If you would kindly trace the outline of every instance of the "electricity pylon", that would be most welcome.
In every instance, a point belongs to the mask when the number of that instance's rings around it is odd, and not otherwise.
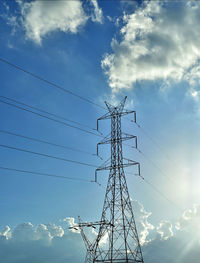
[[[96,169],[95,177],[95,181],[97,181],[97,172],[103,170],[110,170],[108,181],[103,208],[101,219],[101,221],[94,223],[80,223],[73,228],[78,227],[81,229],[81,233],[87,249],[87,253],[85,263],[92,263],[100,262],[109,263],[134,263],[139,262],[144,263],[140,244],[129,194],[125,177],[124,168],[132,165],[136,165],[138,169],[138,175],[140,175],[140,164],[129,159],[123,158],[122,145],[122,141],[127,140],[134,139],[136,149],[137,147],[137,137],[129,134],[122,133],[121,128],[121,117],[133,113],[134,115],[134,120],[136,123],[136,115],[135,111],[130,111],[124,110],[126,98],[117,106],[113,106],[106,102],[105,103],[109,112],[97,120],[97,131],[98,129],[98,121],[106,119],[111,119],[111,135],[104,138],[97,146],[97,155],[99,145],[104,144],[111,144],[111,157],[103,165]],[[87,239],[83,231],[83,226],[91,226],[95,229],[95,225],[99,227],[96,240],[92,243]]]

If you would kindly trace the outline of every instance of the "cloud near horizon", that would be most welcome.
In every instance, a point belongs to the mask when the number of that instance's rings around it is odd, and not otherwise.
[[[75,222],[73,217],[68,217],[62,220],[66,226],[53,224],[40,224],[35,226],[29,222],[20,224],[11,230],[9,226],[7,226],[0,231],[0,257],[4,263],[28,263],[26,262],[35,263],[51,263],[55,262],[62,263],[66,262],[71,263],[80,263],[84,260],[85,254],[85,248],[79,231],[72,231],[68,229],[68,226],[72,226]],[[174,262],[179,263],[184,263],[188,262],[195,263],[197,258],[200,256],[200,230],[199,226],[200,216],[200,205],[194,205],[191,209],[187,209],[180,218],[173,226],[171,222],[163,220],[159,223],[157,227],[148,222],[151,213],[147,212],[139,202],[133,200],[133,207],[135,214],[136,222],[142,245],[142,248],[144,259],[148,259],[148,263],[160,263],[160,259],[162,259],[162,263]],[[93,240],[96,236],[93,231],[87,233]]]
[[[114,92],[124,89],[130,89],[134,87],[138,81],[161,81],[178,83],[184,81],[193,86],[190,93],[193,97],[198,97],[199,92],[196,87],[200,82],[200,68],[199,64],[200,56],[200,48],[199,44],[200,40],[199,28],[200,16],[200,4],[198,1],[192,2],[169,3],[164,1],[149,1],[143,3],[141,7],[137,8],[132,14],[124,14],[123,19],[123,25],[120,30],[119,39],[113,38],[111,44],[112,52],[105,54],[101,63],[104,71],[107,76],[109,85]]]

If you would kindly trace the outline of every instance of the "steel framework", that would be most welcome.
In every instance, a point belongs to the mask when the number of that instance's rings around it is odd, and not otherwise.
[[[137,147],[137,140],[136,136],[122,133],[121,128],[121,117],[131,113],[134,114],[134,120],[136,123],[136,115],[135,111],[130,111],[124,110],[126,98],[117,106],[113,106],[106,102],[105,103],[109,112],[97,120],[97,131],[98,129],[98,124],[100,120],[111,119],[111,135],[104,138],[101,142],[97,144],[97,155],[98,151],[99,145],[104,144],[111,144],[111,157],[103,165],[96,169],[95,176],[95,181],[97,181],[97,172],[103,170],[110,170],[108,181],[103,208],[101,219],[101,221],[93,223],[81,223],[79,218],[79,224],[78,224],[72,228],[78,229],[79,228],[87,250],[87,253],[85,263],[94,263],[98,262],[111,263],[134,263],[139,262],[144,263],[140,244],[129,194],[125,177],[124,168],[132,165],[136,165],[138,169],[138,175],[140,175],[140,164],[129,159],[123,158],[122,145],[122,141],[127,140],[134,139],[136,149]],[[96,240],[94,242],[90,242],[86,237],[83,230],[85,226],[90,226],[94,228],[98,227],[98,232]]]

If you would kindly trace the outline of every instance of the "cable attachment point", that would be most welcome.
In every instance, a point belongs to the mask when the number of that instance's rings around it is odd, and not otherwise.
[[[103,133],[101,132],[96,128],[93,128],[91,129],[97,132],[102,136],[103,136]]]
[[[141,128],[141,126],[136,122],[135,122],[138,127]]]
[[[135,148],[139,151],[138,152],[142,154],[142,151],[137,148]]]
[[[96,181],[92,180],[89,182],[94,183],[95,183],[101,187],[101,184]]]

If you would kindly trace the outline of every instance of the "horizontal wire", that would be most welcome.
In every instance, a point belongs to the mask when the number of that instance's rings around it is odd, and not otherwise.
[[[175,164],[173,160],[170,157],[159,144],[160,143],[156,142],[156,140],[150,135],[149,134],[141,125],[134,121],[129,118],[125,118],[131,122],[137,123],[136,124],[137,126],[143,133],[157,148],[170,163],[171,165],[171,163]]]
[[[50,81],[42,77],[27,70],[5,59],[1,57],[0,56],[0,61],[10,66],[27,74],[48,84],[62,91],[78,98],[87,102],[100,108],[105,109],[104,107],[90,100],[85,97],[79,95],[75,93],[68,89],[66,89],[57,84]]]
[[[82,165],[92,167],[97,168],[97,166],[83,162],[81,162],[74,160],[58,157],[46,154],[32,151],[26,149],[15,147],[10,146],[2,144],[0,144],[0,148],[1,147],[14,150],[28,153],[36,155],[45,157],[49,158],[63,161],[73,163]]]
[[[130,147],[133,149],[133,148],[137,150],[142,156],[143,154],[143,157],[153,165],[156,169],[160,171],[162,175],[172,182],[174,182],[172,183],[176,182],[173,178],[169,177],[165,172],[163,172],[161,168],[153,161],[145,154],[138,148],[134,147],[129,144],[125,143],[127,144],[123,144]]]
[[[71,147],[58,144],[53,143],[48,141],[46,141],[39,139],[31,137],[30,137],[16,133],[15,133],[8,131],[0,129],[0,133],[2,133],[18,137],[41,143],[47,144],[53,146],[62,148],[67,149],[74,151],[80,152],[86,154],[94,156],[96,156],[96,154],[93,154],[89,152],[82,150]]]
[[[73,92],[62,87],[35,74],[29,71],[10,62],[0,57],[0,61],[9,65],[27,74],[44,82],[54,87],[74,96],[87,102],[103,109],[105,109],[105,108],[98,104],[88,99]],[[44,154],[40,153],[38,153],[23,149],[4,145],[0,145],[2,147],[3,147],[20,151],[23,151],[28,153],[35,154],[42,156],[61,160],[65,161],[79,164],[84,165],[91,166],[96,168],[97,166],[76,161],[57,157]],[[153,185],[145,179],[143,178],[144,181],[149,185],[158,193],[164,198],[170,202],[177,207],[177,205],[173,202],[167,198]],[[153,138],[149,136],[145,130],[138,124],[136,123],[137,125],[150,140],[161,150],[161,147],[155,142]],[[40,116],[43,117],[56,121],[56,120],[50,118],[46,116],[41,115],[26,109],[24,109],[18,106],[14,105],[11,106],[13,106],[27,111]],[[18,170],[18,171],[22,172],[38,174],[39,175],[54,176],[54,175],[30,172],[31,171]],[[72,127],[77,129],[78,127],[68,125],[66,126]],[[0,101],[0,102],[5,103],[9,105],[11,105],[12,104],[7,103],[3,101]],[[12,170],[8,168],[1,168],[0,166],[0,169],[3,169]],[[168,160],[169,160],[169,156],[165,154]],[[72,179],[73,178],[61,177],[68,179]],[[60,122],[61,123],[66,125],[66,123]],[[80,130],[85,131],[85,130],[79,128]],[[156,167],[160,170],[160,169],[157,165]],[[11,169],[13,170],[17,171],[17,169]],[[59,178],[60,178],[60,176],[55,176]],[[140,151],[143,155],[144,157],[144,154]],[[57,117],[59,116],[53,115]]]
[[[82,128],[78,127],[75,126],[62,121],[57,120],[52,118],[30,110],[14,104],[0,100],[0,103],[3,103],[16,108],[22,110],[33,114],[47,119],[64,125],[75,129],[80,130],[89,134],[93,134],[92,135],[103,137],[101,136],[100,135],[90,131],[86,130]]]
[[[153,189],[155,190],[153,191],[155,191],[166,200],[172,204],[182,212],[182,210],[180,206],[179,206],[174,202],[168,198],[158,189],[151,183],[144,178],[142,178],[145,182],[147,184]]]
[[[28,170],[24,170],[13,168],[4,167],[0,166],[0,169],[9,171],[13,171],[18,172],[30,174],[43,176],[54,177],[64,179],[66,179],[80,181],[90,182],[94,182],[94,181],[81,178],[75,177],[77,178],[73,177],[63,176],[53,174],[45,173],[37,172]]]
[[[139,177],[155,191],[166,200],[172,204],[177,208],[182,211],[182,209],[174,202],[167,197],[158,189],[151,183],[142,176],[140,175],[129,172],[126,172],[126,174],[138,176]]]
[[[94,129],[92,128],[91,127],[76,121],[71,120],[67,118],[63,117],[53,113],[51,113],[47,111],[34,106],[29,105],[11,98],[9,98],[5,96],[0,96],[0,98],[2,98],[16,103],[30,108],[44,113],[55,117],[61,119],[65,120],[72,123],[77,124],[81,126],[83,126],[92,130]]]
[[[174,162],[169,156],[163,149],[159,144],[159,143],[156,142],[155,139],[151,138],[153,137],[149,135],[147,131],[136,122],[137,127],[141,130],[146,137],[157,147],[157,150],[158,148],[160,152],[164,155],[167,160],[171,163],[171,162],[174,163]]]
[[[101,104],[94,103],[94,102],[90,100],[85,97],[79,95],[69,90],[64,88],[59,85],[48,80],[42,77],[27,70],[5,59],[1,57],[0,56],[0,61],[10,66],[27,74],[48,84],[57,88],[74,96],[98,107],[102,109],[107,111],[107,108],[100,105]],[[49,112],[48,114],[50,114]]]
[[[85,97],[79,95],[70,90],[66,89],[59,85],[42,77],[37,74],[31,72],[22,67],[15,64],[14,63],[7,60],[1,57],[0,56],[0,61],[12,67],[29,75],[46,83],[54,87],[72,95],[87,102],[100,108],[107,111],[107,108],[101,105],[90,100]],[[46,0],[41,0],[44,1]],[[53,1],[55,0],[51,0]],[[67,1],[69,0],[65,0]]]
[[[169,177],[166,173],[164,173],[160,167],[148,157],[147,156],[147,155],[143,153],[140,149],[137,148],[138,152],[143,155],[143,157],[151,163],[156,169],[160,171],[163,176],[164,176],[173,183],[176,182],[173,178]]]

